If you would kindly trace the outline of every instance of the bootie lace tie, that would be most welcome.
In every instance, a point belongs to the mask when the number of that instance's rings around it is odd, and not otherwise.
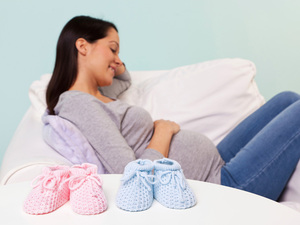
[[[90,183],[90,187],[91,187],[95,197],[97,192],[94,189],[93,184],[92,186],[93,181],[100,187],[102,187],[103,182],[101,177],[97,174],[91,174],[89,175],[77,175],[73,176],[68,179],[69,184],[69,188],[71,191],[75,190],[79,188],[83,185],[83,183],[87,181],[88,182]]]
[[[174,186],[174,188],[178,189],[180,196],[180,201],[183,202],[185,201],[184,196],[184,191],[186,190],[187,186],[185,180],[185,176],[184,178],[183,174],[181,170],[179,171],[181,172],[169,170],[171,171],[166,171],[162,172],[156,176],[158,180],[162,185],[166,185],[170,183]],[[177,187],[179,188],[176,188]]]
[[[133,172],[123,176],[124,177],[120,180],[125,184],[135,176],[137,176],[137,180],[138,182],[143,184],[147,189],[149,191],[153,190],[152,189],[152,185],[156,182],[155,177],[156,176],[152,175],[149,174],[145,171],[133,171]]]
[[[41,187],[41,191],[43,194],[44,189],[46,189],[53,190],[59,186],[58,184],[61,182],[61,176],[53,174],[47,174],[45,175],[41,175],[37,177],[33,180],[31,184],[32,188],[35,188],[39,186]]]

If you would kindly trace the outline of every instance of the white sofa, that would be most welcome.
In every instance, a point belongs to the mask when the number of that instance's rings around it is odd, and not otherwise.
[[[232,59],[219,59],[176,68],[171,70],[149,71],[131,71],[132,81],[132,86],[118,98],[124,101],[140,106],[149,111],[154,120],[162,118],[178,122],[182,128],[193,130],[205,134],[216,144],[244,118],[264,103],[264,99],[260,93],[254,80],[256,73],[255,65],[247,60],[236,58]],[[5,154],[0,171],[0,179],[2,185],[31,180],[41,173],[42,167],[59,164],[72,165],[69,161],[56,152],[43,141],[41,117],[45,110],[45,91],[51,75],[46,74],[32,84],[29,91],[29,96],[32,104],[24,116],[15,133]],[[300,211],[300,168],[299,164],[280,200],[284,204]]]

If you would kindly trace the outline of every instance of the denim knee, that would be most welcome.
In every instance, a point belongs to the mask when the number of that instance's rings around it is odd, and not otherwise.
[[[294,103],[295,102],[299,100],[300,100],[300,95],[294,92],[290,91],[284,91],[279,93],[272,98],[275,98],[281,100],[287,103],[288,104]]]

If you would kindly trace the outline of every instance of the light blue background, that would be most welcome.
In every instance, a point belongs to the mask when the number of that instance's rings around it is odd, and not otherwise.
[[[45,73],[51,73],[54,64],[56,41],[63,26],[72,17],[78,15],[88,15],[105,19],[114,22],[118,27],[121,40],[121,51],[120,55],[130,70],[146,70],[169,69],[175,67],[218,58],[239,57],[251,60],[256,64],[258,72],[256,80],[263,95],[268,99],[280,91],[287,90],[300,91],[300,0],[186,0],[182,1],[168,0],[74,0],[70,1],[56,0],[47,1],[37,0],[0,0],[0,75],[1,83],[0,96],[1,100],[0,129],[0,161],[16,128],[30,104],[28,97],[28,89],[31,83]]]

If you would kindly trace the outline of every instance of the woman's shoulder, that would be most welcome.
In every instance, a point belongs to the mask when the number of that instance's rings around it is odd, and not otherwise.
[[[87,98],[87,99],[91,97],[93,97],[93,96],[87,93],[81,91],[75,90],[69,90],[64,92],[60,95],[60,99],[58,100],[63,100],[67,99],[69,100],[74,98],[78,98],[79,96],[80,100],[82,98]]]
[[[61,94],[59,98],[58,102],[55,108],[55,112],[57,113],[63,110],[73,110],[77,108],[87,107],[93,105],[91,104],[95,104],[95,100],[94,102],[95,97],[87,93],[86,93],[79,91],[71,90],[73,91],[67,91]]]

